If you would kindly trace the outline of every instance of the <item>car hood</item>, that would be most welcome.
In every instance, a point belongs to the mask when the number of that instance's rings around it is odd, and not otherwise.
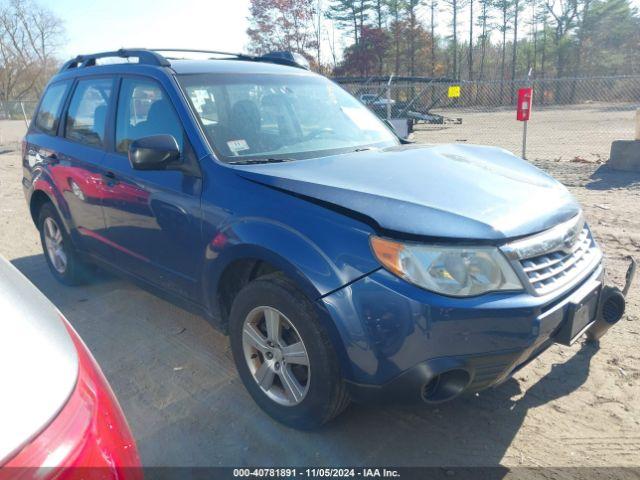
[[[0,256],[0,310],[2,317],[0,336],[0,377],[2,381],[2,392],[0,399],[0,466],[10,459],[51,422],[66,403],[76,383],[78,368],[77,353],[60,315],[52,303],[26,279],[23,275]]]
[[[503,149],[492,147],[453,144],[449,145],[408,145],[291,162],[234,166],[241,176],[270,187],[356,215],[380,230],[424,237],[487,240],[498,240],[536,233],[573,217],[580,212],[580,207],[565,187],[543,171]]]

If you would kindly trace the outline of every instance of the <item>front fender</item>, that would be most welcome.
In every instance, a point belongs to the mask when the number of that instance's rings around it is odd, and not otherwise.
[[[239,260],[260,260],[281,271],[296,283],[317,310],[319,319],[326,327],[341,364],[343,374],[346,379],[353,379],[353,371],[345,345],[345,339],[351,338],[347,332],[353,328],[342,324],[330,315],[323,302],[317,300],[375,270],[378,266],[370,262],[371,270],[362,271],[353,264],[362,266],[367,264],[362,258],[360,262],[352,260],[366,253],[357,254],[359,244],[367,246],[368,257],[368,240],[366,235],[358,242],[347,242],[345,246],[350,251],[335,259],[319,245],[303,234],[284,224],[263,218],[244,218],[219,231],[207,245],[205,259],[205,273],[203,281],[203,296],[210,312],[220,312],[213,292],[217,292],[223,274],[228,266]],[[358,324],[357,330],[362,330]]]
[[[363,262],[346,262],[347,257],[359,256],[351,251],[337,259],[309,237],[283,223],[264,218],[243,218],[221,229],[207,245],[205,257],[205,280],[204,285],[205,299],[208,292],[217,291],[219,280],[225,269],[235,261],[251,259],[261,260],[282,271],[298,284],[311,302],[371,272],[376,268],[375,264],[370,264],[371,269],[362,269]],[[345,247],[354,250],[355,245],[351,243]]]

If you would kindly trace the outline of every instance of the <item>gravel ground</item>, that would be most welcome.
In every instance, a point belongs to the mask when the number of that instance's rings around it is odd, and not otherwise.
[[[540,108],[535,105],[528,123],[527,158],[531,160],[570,160],[577,157],[590,161],[603,161],[609,158],[611,142],[615,140],[633,140],[635,111],[640,108],[640,104],[612,104],[590,103],[585,105]],[[436,112],[451,118],[462,118],[463,124],[431,125],[419,125],[415,135],[417,140],[423,142],[462,142],[500,146],[521,155],[522,149],[523,123],[516,121],[514,108],[480,112],[460,110],[434,110]]]
[[[16,151],[0,153],[0,251],[42,290],[72,322],[97,358],[121,402],[134,433],[145,465],[203,466],[208,465],[417,465],[554,467],[552,478],[584,477],[585,472],[561,470],[570,466],[640,466],[640,352],[640,294],[637,281],[630,293],[628,314],[602,341],[599,349],[579,343],[570,348],[554,346],[500,387],[436,407],[417,406],[351,407],[344,415],[318,432],[306,433],[289,430],[273,422],[256,407],[237,378],[226,338],[201,319],[123,280],[101,275],[85,288],[70,288],[57,284],[47,270],[37,236],[21,192],[21,166]],[[586,215],[607,257],[610,280],[621,285],[628,254],[640,257],[640,174],[613,173],[599,164],[546,161],[537,163],[565,183],[584,205]]]

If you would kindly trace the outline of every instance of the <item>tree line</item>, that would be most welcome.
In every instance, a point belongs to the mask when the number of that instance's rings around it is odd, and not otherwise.
[[[526,78],[530,71],[533,78],[553,78],[640,74],[640,15],[628,0],[251,0],[248,33],[250,50],[257,53],[273,50],[291,50],[303,54],[312,62],[313,68],[338,76],[366,76],[381,75],[443,77],[458,80],[510,80]],[[340,56],[340,37],[345,44]]]
[[[12,100],[33,99],[37,98],[53,73],[59,68],[60,61],[57,57],[57,53],[64,39],[64,28],[61,20],[47,9],[30,0],[12,0],[0,4],[0,101],[5,103]]]

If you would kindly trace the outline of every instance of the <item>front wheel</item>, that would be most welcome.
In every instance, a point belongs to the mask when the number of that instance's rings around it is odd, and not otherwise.
[[[350,402],[341,376],[337,358],[327,333],[318,320],[314,307],[293,283],[280,274],[272,274],[255,280],[242,289],[234,301],[230,317],[231,347],[239,374],[245,386],[258,405],[268,414],[283,424],[296,428],[305,429],[315,428],[329,421],[343,411]]]

